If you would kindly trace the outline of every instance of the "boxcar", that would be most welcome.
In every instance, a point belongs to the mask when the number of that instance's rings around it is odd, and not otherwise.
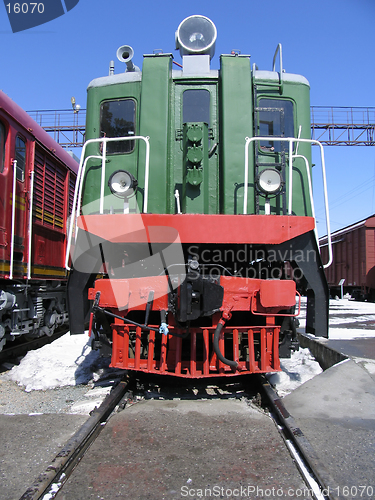
[[[341,295],[341,291],[351,294],[353,298],[365,300],[375,300],[375,215],[332,233],[332,246],[333,262],[331,266],[326,269],[326,274],[331,296]],[[323,258],[327,255],[327,237],[322,237],[320,242]]]

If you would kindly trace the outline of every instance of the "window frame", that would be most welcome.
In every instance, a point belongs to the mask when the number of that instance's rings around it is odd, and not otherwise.
[[[26,164],[27,152],[27,141],[23,136],[18,133],[16,134],[15,141],[14,150],[15,156],[14,154],[14,159],[17,160],[17,166],[16,177],[18,181],[23,182],[25,181]],[[23,158],[20,155],[20,151],[24,150],[23,164],[20,168],[19,161],[20,157]],[[24,148],[19,149],[17,143],[18,141],[22,141],[24,144]]]
[[[209,89],[203,88],[185,88],[182,93],[182,123],[201,123],[199,122],[207,123],[208,127],[210,127],[211,119],[211,93]],[[192,113],[192,109],[189,105],[189,103],[191,107],[192,102],[188,103],[185,102],[185,95],[192,94],[193,92],[198,93],[203,96],[204,95],[208,97],[208,101],[201,103],[201,107],[199,110],[196,102],[194,103],[195,107],[194,112],[197,112],[197,118],[207,118],[208,115],[208,120],[202,119],[186,120],[185,117],[190,118],[193,116],[185,116],[188,114]],[[204,110],[202,104],[206,105],[209,104]],[[185,113],[186,108],[186,115]]]
[[[6,147],[7,131],[5,124],[0,120],[0,173],[3,173],[5,168],[5,151]],[[4,144],[1,144],[2,140]]]
[[[277,141],[277,137],[295,137],[295,122],[296,110],[295,112],[296,105],[295,101],[289,98],[283,99],[279,98],[272,98],[268,96],[262,96],[258,98],[257,109],[257,116],[256,131],[258,136],[262,136],[267,135],[260,133],[261,115],[262,112],[267,113],[275,113],[275,119],[268,121],[263,121],[263,123],[270,123],[277,131],[277,126],[280,131],[280,135],[266,134],[276,138],[272,141],[270,140],[266,145],[265,141],[259,141],[259,151],[263,154],[270,153],[272,154],[284,152],[288,150],[287,144],[283,141]],[[275,106],[262,105],[262,101],[274,102]],[[280,104],[288,103],[291,107],[291,111],[286,112],[286,106],[281,106]],[[275,148],[275,143],[279,144]],[[288,133],[291,129],[292,134]],[[290,113],[292,118],[290,121]],[[280,117],[278,121],[276,117]],[[282,110],[281,114],[279,110]]]
[[[131,135],[136,136],[137,120],[137,102],[135,98],[131,97],[127,97],[123,98],[118,98],[106,99],[101,101],[99,111],[99,123],[100,137],[130,137]],[[128,133],[132,131],[130,129],[127,133],[127,135],[122,135],[114,136],[102,135],[105,134],[102,125],[102,115],[103,105],[110,103],[117,103],[120,102],[132,102],[134,107],[133,110],[133,130],[131,134]],[[135,149],[135,141],[120,141],[121,142],[114,141],[109,143],[107,143],[107,147],[106,151],[108,156],[118,155],[129,154],[133,153]],[[129,142],[130,146],[128,151],[114,150],[118,144],[125,144]],[[102,144],[99,145],[100,151],[102,153]]]

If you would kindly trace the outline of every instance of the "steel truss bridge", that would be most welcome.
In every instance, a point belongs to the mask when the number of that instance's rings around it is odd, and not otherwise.
[[[375,107],[339,107],[311,106],[311,138],[329,146],[375,146]],[[63,110],[49,110],[29,111],[28,114],[62,146],[66,148],[79,148],[83,146],[85,137],[85,131],[86,109],[81,109],[77,111],[70,109]]]

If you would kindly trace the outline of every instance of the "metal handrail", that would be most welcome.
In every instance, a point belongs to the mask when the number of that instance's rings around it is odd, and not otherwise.
[[[143,207],[143,213],[147,213],[148,203],[149,164],[150,150],[149,137],[141,136],[128,136],[126,137],[118,137],[114,138],[102,137],[104,138],[91,139],[85,142],[82,152],[76,180],[73,202],[69,228],[65,262],[65,266],[67,270],[71,269],[69,265],[69,259],[74,225],[76,225],[76,218],[80,211],[80,203],[82,192],[83,180],[86,167],[88,160],[94,158],[102,160],[101,184],[100,189],[99,212],[102,215],[104,211],[104,196],[105,174],[107,147],[107,142],[117,142],[135,140],[144,140],[146,147],[145,170],[145,181]],[[103,155],[92,155],[85,158],[86,147],[89,145],[96,143],[103,143]],[[77,239],[78,225],[75,236]]]
[[[279,54],[280,71],[280,75],[282,75],[283,71],[282,51],[282,47],[281,43],[279,43],[275,51],[275,53],[273,59],[272,71],[276,72],[276,59],[278,52]]]
[[[295,138],[291,137],[287,138],[283,137],[267,136],[261,137],[257,136],[252,138],[246,137],[245,142],[245,164],[244,187],[244,201],[243,214],[247,215],[248,187],[249,153],[249,145],[254,142],[263,141],[277,141],[288,142],[289,146],[289,168],[288,191],[289,195],[288,200],[288,215],[292,215],[292,197],[293,175],[293,159],[303,155],[293,155],[293,147],[294,143],[300,144],[300,142],[318,145],[320,147],[324,198],[325,204],[326,222],[328,243],[329,257],[328,262],[322,267],[326,268],[330,266],[332,262],[332,249],[330,225],[327,188],[325,163],[323,146],[319,141],[308,139]],[[312,213],[314,214],[313,204],[312,187],[309,171],[309,166],[308,161],[305,157],[305,163],[308,174],[310,201],[312,205]]]
[[[279,53],[279,57],[280,69],[279,73],[280,85],[280,90],[282,94],[283,84],[283,68],[282,51],[282,47],[281,43],[279,43],[276,49],[273,60],[272,71],[276,72],[276,58],[278,53]]]
[[[30,193],[30,201],[29,218],[29,222],[28,255],[28,262],[27,275],[27,279],[31,279],[31,274],[32,240],[32,232],[33,226],[32,222],[33,212],[33,204],[34,182],[35,172],[33,169],[30,173],[30,185],[29,189]]]
[[[17,180],[16,178],[17,164],[17,160],[13,160],[13,177],[12,200],[12,208],[11,231],[11,237],[10,260],[10,270],[9,279],[11,280],[13,279],[14,257],[14,250],[15,228],[15,220],[16,198],[16,184]]]

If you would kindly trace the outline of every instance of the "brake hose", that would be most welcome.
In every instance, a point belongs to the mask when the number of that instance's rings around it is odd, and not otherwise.
[[[221,352],[219,346],[219,340],[221,332],[225,324],[225,321],[221,318],[217,326],[214,334],[213,347],[214,351],[216,354],[218,359],[223,363],[227,365],[228,365],[234,369],[237,369],[238,365],[239,364],[235,361],[226,359]]]

